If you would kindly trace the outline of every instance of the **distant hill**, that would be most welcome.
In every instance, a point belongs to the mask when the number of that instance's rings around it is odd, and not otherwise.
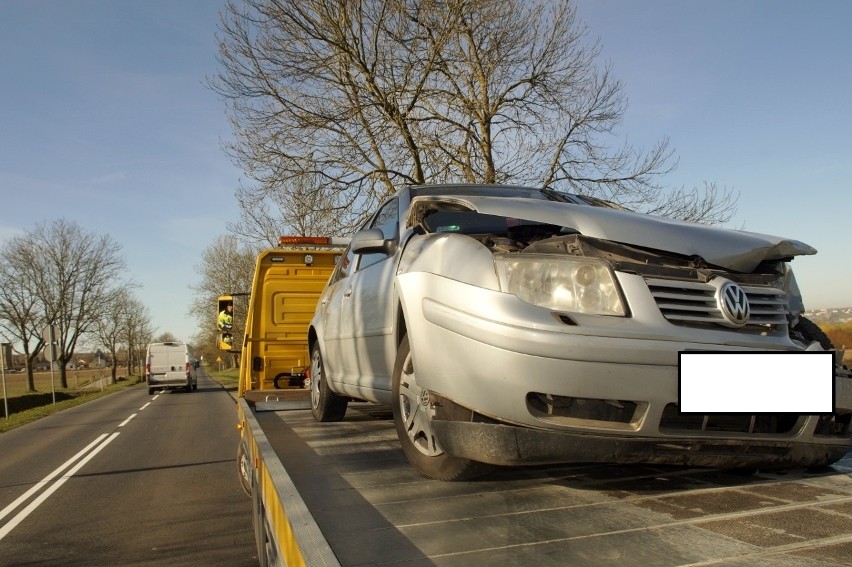
[[[841,323],[852,322],[852,307],[847,307],[845,308],[831,308],[808,310],[805,311],[805,316],[809,319],[818,324],[833,323]]]

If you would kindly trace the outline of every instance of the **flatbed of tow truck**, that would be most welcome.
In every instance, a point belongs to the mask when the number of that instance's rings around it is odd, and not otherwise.
[[[286,564],[325,565],[418,565],[653,566],[698,565],[799,566],[822,567],[852,564],[852,452],[833,466],[817,471],[759,472],[751,476],[718,470],[656,466],[584,465],[502,468],[476,481],[451,483],[421,478],[407,462],[399,446],[390,408],[352,401],[342,423],[317,423],[310,414],[308,391],[265,391],[248,392],[238,400],[241,421],[257,444],[255,467],[265,470],[266,484],[260,492],[279,501],[264,504],[278,511],[274,533]]]

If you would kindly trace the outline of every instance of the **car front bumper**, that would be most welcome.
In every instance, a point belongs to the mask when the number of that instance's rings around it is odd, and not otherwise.
[[[850,449],[849,434],[816,435],[820,416],[802,416],[786,431],[770,432],[680,429],[665,422],[678,400],[678,352],[691,350],[782,351],[799,348],[786,337],[748,335],[727,330],[693,329],[673,326],[660,315],[641,278],[618,275],[631,309],[631,317],[565,316],[523,302],[511,295],[470,285],[430,273],[416,272],[398,276],[398,289],[403,305],[419,386],[494,423],[434,420],[436,431],[447,453],[492,463],[583,461],[661,462],[690,464],[717,463],[722,455],[736,466],[750,466],[751,462],[774,463],[782,466],[826,460],[819,455],[844,453]],[[530,395],[613,404],[636,404],[630,418],[615,420],[597,419],[588,415],[549,415],[530,404]],[[835,378],[835,407],[838,414],[852,412],[852,377],[841,371]]]
[[[523,465],[574,462],[606,462],[659,464],[730,468],[784,468],[802,466],[817,466],[831,463],[843,457],[849,450],[848,443],[832,443],[827,440],[787,439],[783,440],[698,438],[688,439],[670,439],[612,435],[595,435],[539,430],[508,425],[436,420],[431,423],[444,451],[454,456],[497,465]]]

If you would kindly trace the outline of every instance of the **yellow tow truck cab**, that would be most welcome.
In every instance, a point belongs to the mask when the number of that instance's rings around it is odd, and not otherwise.
[[[281,237],[279,248],[268,249],[258,254],[252,286],[245,314],[245,334],[241,344],[236,337],[230,337],[220,326],[219,345],[220,350],[241,351],[239,395],[243,397],[250,391],[304,389],[310,362],[308,348],[307,329],[320,295],[342,253],[347,240],[315,237]],[[223,312],[229,302],[233,305],[234,295],[219,296],[218,314]]]

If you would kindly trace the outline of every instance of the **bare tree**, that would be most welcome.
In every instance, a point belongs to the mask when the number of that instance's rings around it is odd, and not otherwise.
[[[172,333],[167,331],[162,333],[155,338],[152,342],[177,342],[178,338]]]
[[[43,308],[46,322],[57,326],[58,332],[57,360],[60,370],[61,387],[67,388],[66,364],[72,359],[76,345],[81,336],[92,330],[104,311],[113,301],[118,290],[122,288],[121,278],[124,274],[124,260],[119,256],[120,246],[107,235],[98,235],[86,232],[75,223],[60,219],[48,224],[41,224],[21,238],[22,254],[27,254],[28,266],[26,276],[32,283],[34,292]]]
[[[300,226],[299,214],[322,207],[326,217],[347,230],[401,183],[450,182],[519,183],[591,194],[634,208],[677,212],[679,207],[665,208],[669,195],[659,181],[677,165],[666,139],[644,152],[620,143],[616,130],[627,107],[621,84],[596,64],[600,48],[589,40],[570,0],[537,1],[509,0],[246,0],[239,5],[230,2],[222,18],[219,59],[222,68],[210,85],[226,99],[235,137],[229,153],[254,182],[237,193],[243,213],[239,234],[268,237],[282,224],[270,219],[277,210],[287,226]],[[321,196],[307,208],[297,199],[307,192]],[[683,199],[683,190],[672,199]]]
[[[5,243],[0,253],[0,327],[9,337],[22,345],[22,350],[25,358],[27,391],[36,392],[33,373],[33,363],[44,347],[42,332],[47,323],[43,307],[38,297],[31,277],[32,253],[25,237],[14,237]]]
[[[143,361],[147,347],[153,335],[151,324],[150,315],[146,307],[138,300],[131,298],[128,302],[124,314],[125,318],[123,326],[127,348],[127,364],[128,374],[132,374],[136,368],[140,376],[144,374],[144,368]]]
[[[128,335],[135,333],[135,329],[131,329],[130,325],[138,325],[135,315],[144,308],[138,300],[133,297],[130,286],[116,290],[114,296],[101,313],[96,326],[96,333],[101,345],[105,347],[109,353],[113,362],[111,369],[111,383],[115,384],[117,380],[118,355],[119,349],[123,346],[128,345],[128,353],[131,349],[127,340]],[[128,359],[128,375],[132,368]]]
[[[668,199],[657,204],[645,208],[645,212],[653,214],[695,222],[720,225],[728,222],[735,214],[738,194],[729,189],[721,189],[714,183],[705,182],[703,193],[696,188],[689,190],[682,188],[670,193]]]
[[[305,174],[293,178],[286,183],[274,189],[262,185],[255,188],[240,187],[235,193],[241,213],[239,222],[227,224],[232,234],[242,237],[248,241],[270,246],[276,246],[280,235],[304,236],[343,236],[346,227],[341,226],[338,210],[343,206],[336,201],[342,196],[320,183],[316,175]]]

